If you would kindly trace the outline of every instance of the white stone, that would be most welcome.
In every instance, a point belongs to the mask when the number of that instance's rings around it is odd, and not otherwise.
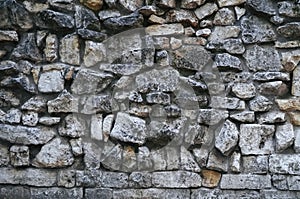
[[[92,115],[91,120],[91,138],[96,140],[100,140],[99,141],[103,140],[103,134],[102,130],[103,124],[103,118],[102,114],[94,114],[96,115]]]
[[[289,147],[294,143],[295,137],[294,131],[293,129],[293,125],[289,123],[282,125],[278,125],[276,131],[275,136],[276,146],[276,150],[279,152],[283,151]]]

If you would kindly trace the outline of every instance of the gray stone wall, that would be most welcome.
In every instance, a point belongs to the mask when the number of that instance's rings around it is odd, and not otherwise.
[[[284,198],[295,199],[300,197],[300,73],[298,67],[300,59],[300,7],[299,1],[213,0],[79,0],[0,0],[0,198],[19,199],[64,198],[85,198],[89,199],[108,198],[211,198]]]

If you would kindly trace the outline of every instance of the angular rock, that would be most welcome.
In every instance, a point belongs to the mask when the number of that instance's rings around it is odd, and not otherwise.
[[[282,125],[278,125],[276,130],[275,137],[276,147],[276,151],[281,152],[288,148],[289,147],[293,145],[295,138],[294,130],[293,129],[293,125],[289,123]]]
[[[69,15],[51,10],[46,10],[39,12],[37,15],[37,26],[44,28],[53,29],[70,29],[74,27],[75,25],[74,18]]]
[[[230,170],[233,172],[237,173],[241,172],[241,154],[237,152],[233,152],[233,153],[230,158]]]
[[[278,3],[278,10],[279,14],[287,17],[291,17],[296,18],[300,17],[300,6],[299,4],[295,4],[291,2],[285,1],[283,1]]]
[[[131,75],[136,73],[140,71],[143,67],[143,65],[139,64],[100,64],[100,65],[99,69],[102,70],[109,72],[111,72],[118,75]]]
[[[119,112],[117,115],[116,121],[110,135],[111,137],[124,142],[129,142],[141,145],[145,143],[146,133],[146,125],[145,121],[139,118],[135,117],[133,117],[125,113]]]
[[[215,26],[215,27],[208,39],[208,41],[219,42],[217,41],[222,41],[229,38],[236,38],[238,37],[241,30],[240,27],[236,26]]]
[[[284,112],[276,111],[272,111],[264,113],[263,113],[257,116],[258,123],[263,124],[267,124],[267,123],[271,124],[278,123],[282,123],[286,121],[286,114]]]
[[[290,75],[289,73],[279,72],[257,72],[252,76],[253,80],[260,81],[266,81],[277,80],[286,81],[290,81]]]
[[[299,126],[300,124],[300,116],[299,112],[288,112],[288,115],[292,124],[295,125]]]
[[[16,167],[19,166],[28,166],[29,164],[29,148],[28,146],[24,146],[13,145],[10,149],[10,160],[12,165]]]
[[[27,76],[23,74],[20,74],[16,77],[8,77],[4,79],[0,82],[0,85],[4,87],[12,87],[16,86],[21,88],[28,92],[33,94],[37,94],[37,91],[35,83]]]
[[[95,71],[88,69],[82,69],[80,70],[79,70],[71,86],[71,89],[72,93],[80,95],[85,94],[95,93],[99,92],[103,90],[109,85],[111,81],[113,76],[110,74],[102,72]],[[86,82],[90,82],[87,85]]]
[[[247,44],[256,43],[261,43],[275,41],[276,39],[276,35],[274,30],[273,29],[271,24],[266,21],[265,21],[260,18],[253,16],[249,17],[244,17],[241,22],[242,34],[242,38],[243,42]]]
[[[122,171],[122,163],[123,147],[119,144],[116,145],[111,142],[107,143],[109,144],[104,145],[104,150],[103,148],[100,160],[104,168],[111,170],[118,170]],[[95,154],[97,158],[97,156],[99,154]],[[95,151],[99,153],[99,148],[98,151]],[[95,163],[98,163],[96,160]],[[101,148],[100,149],[101,151]],[[99,163],[100,165],[100,162]]]
[[[277,32],[282,36],[290,39],[294,38],[298,38],[300,35],[300,23],[298,22],[289,22],[291,23],[287,23],[282,26],[281,26],[277,28]]]
[[[182,0],[181,3],[181,8],[190,9],[194,9],[199,6],[205,3],[206,0]]]
[[[228,116],[228,111],[215,109],[200,109],[199,111],[198,120],[197,118],[198,123],[202,123],[208,125],[213,125],[217,124],[221,121],[226,119]]]
[[[255,113],[252,111],[245,111],[241,112],[232,114],[230,114],[230,118],[243,123],[251,123],[255,121]]]
[[[224,7],[238,5],[242,4],[246,2],[246,0],[218,0],[218,4],[220,7]]]
[[[71,188],[75,186],[76,174],[77,173],[73,170],[63,170],[59,172],[58,177],[58,186],[62,186],[67,188]]]
[[[158,9],[155,5],[146,5],[139,9],[139,13],[140,13],[144,16],[148,17],[153,14],[158,14],[159,10]],[[100,19],[101,19],[101,18],[99,15]]]
[[[299,183],[300,179],[299,176],[290,176],[287,178],[289,189],[289,190],[293,190],[298,191],[300,190],[300,186]]]
[[[28,11],[32,13],[35,13],[48,9],[49,7],[48,3],[47,5],[46,2],[42,3],[37,3],[28,1],[24,1],[23,4]]]
[[[70,12],[74,11],[74,4],[72,0],[50,0],[47,2],[51,7],[52,8],[56,10],[64,12],[67,11],[72,11]]]
[[[92,95],[83,99],[81,102],[82,107],[83,106],[80,112],[84,114],[93,114],[102,112],[105,113],[111,113],[112,109],[112,101],[111,96],[103,94],[101,95]]]
[[[268,171],[268,156],[243,156],[242,160],[243,164],[243,172],[246,173],[262,174],[266,174]]]
[[[46,71],[41,73],[38,84],[38,90],[41,92],[45,93],[58,92],[63,91],[64,87],[64,79],[63,74],[61,70],[52,70],[50,71]]]
[[[236,20],[235,18],[235,14],[231,9],[225,8],[223,8],[219,10],[218,11],[215,16],[213,22],[214,25],[219,25],[223,26],[228,25],[232,25],[234,24]]]
[[[102,8],[103,4],[103,0],[80,0],[80,4],[81,3],[90,9],[96,11],[98,11]]]
[[[183,170],[195,172],[200,172],[201,170],[198,164],[194,159],[191,153],[183,146],[181,146],[180,151],[180,168]]]
[[[230,121],[231,120],[226,120],[222,128],[216,138],[215,143],[215,147],[219,150],[220,150],[222,154],[228,156],[232,151],[237,144],[239,139],[239,132],[235,124]]]
[[[293,72],[293,78],[292,83],[291,94],[295,96],[300,96],[300,82],[299,84],[300,76],[300,70],[297,66]]]
[[[20,198],[29,199],[31,196],[30,189],[28,187],[20,186],[1,186],[0,193],[0,197],[3,198]]]
[[[53,188],[32,188],[31,191],[31,198],[34,199],[44,199],[49,197],[52,198],[71,198],[78,199],[83,198],[83,189],[81,188],[74,188],[70,189],[55,187],[51,187]]]
[[[60,40],[60,46],[59,53],[61,60],[63,63],[67,63],[73,65],[80,65],[80,54],[79,43],[79,39],[78,35],[74,34],[70,34],[68,35],[67,35]]]
[[[272,137],[273,137],[275,130],[275,129],[274,125],[269,125],[249,124],[241,124],[240,129],[240,136],[239,145],[241,149],[242,154],[245,155],[254,155],[265,154],[269,154],[274,152],[274,145]]]
[[[19,41],[18,35],[16,31],[6,31],[0,30],[0,41]]]
[[[23,36],[17,47],[13,50],[11,57],[14,59],[24,59],[33,61],[38,62],[42,60],[42,57],[36,43],[35,34],[33,33],[27,33],[23,35]]]
[[[263,96],[258,96],[254,98],[255,99],[250,100],[249,105],[249,109],[256,112],[262,112],[270,110],[272,108],[273,102],[272,102],[267,98]]]
[[[166,21],[170,23],[180,23],[184,25],[190,25],[194,27],[198,25],[198,20],[194,14],[192,12],[184,10],[170,10],[170,11],[166,13]]]
[[[107,34],[100,32],[95,31],[86,29],[78,29],[77,32],[80,37],[87,40],[91,40],[97,42],[101,42],[107,38]]]
[[[300,43],[299,40],[293,40],[291,41],[282,42],[278,41],[275,41],[275,47],[278,48],[282,49],[295,48],[300,47]]]
[[[198,8],[194,11],[195,13],[195,14],[199,20],[201,20],[206,17],[211,15],[218,10],[218,6],[216,4],[212,3],[207,3]]]
[[[258,88],[259,93],[266,95],[268,95],[283,96],[289,92],[288,85],[284,83],[281,81],[272,81],[274,82],[269,82],[261,83]]]
[[[206,165],[208,169],[214,170],[222,172],[227,172],[228,170],[228,158],[224,156],[217,151],[213,150],[215,151],[210,152],[209,155],[207,163],[207,165]]]
[[[11,75],[14,74],[18,74],[19,72],[19,71],[18,67],[16,63],[12,61],[7,60],[5,61],[1,61],[0,64],[0,72],[3,74]]]
[[[71,151],[71,148],[67,141],[63,139],[59,138],[55,138],[43,146],[40,151],[36,156],[32,163],[33,166],[43,168],[58,168],[72,165],[74,161],[73,155]]]
[[[222,189],[266,189],[271,188],[271,176],[269,175],[263,175],[245,174],[241,174],[237,175],[233,174],[224,174],[222,177],[221,181],[220,186]]]
[[[28,126],[36,126],[38,122],[39,118],[38,117],[38,113],[31,111],[29,111],[22,114],[22,124]]]
[[[207,49],[215,50],[217,51],[226,50],[228,53],[233,54],[242,54],[245,52],[245,48],[241,39],[224,39],[226,40],[218,41],[213,41],[209,42],[206,46]]]
[[[119,3],[120,3],[122,7],[131,12],[133,12],[140,8],[144,5],[144,1],[142,0],[133,1],[127,0],[120,0]]]
[[[300,60],[300,51],[298,50],[291,50],[287,52],[283,52],[281,53],[282,57],[282,63],[285,69],[285,70],[289,72],[294,70],[294,69],[298,64]]]
[[[86,134],[85,132],[86,128],[83,119],[78,116],[74,114],[71,114],[66,116],[62,124],[59,126],[58,131],[61,136],[66,136],[74,138],[80,137]]]
[[[151,15],[148,20],[150,22],[148,23],[155,24],[165,24],[167,22],[166,19],[165,19],[161,17],[159,17],[155,15]]]
[[[46,46],[44,50],[44,53],[47,61],[50,62],[56,61],[58,57],[58,52],[57,54],[58,48],[58,41],[57,36],[53,34],[49,34],[46,38]]]
[[[257,12],[268,15],[276,15],[276,8],[273,4],[273,2],[268,0],[269,1],[260,2],[262,1],[252,0],[247,0],[247,5],[248,5]]]
[[[0,165],[1,167],[6,166],[9,164],[10,160],[10,156],[9,151],[7,146],[0,144]]]
[[[74,155],[75,156],[79,156],[83,154],[82,139],[80,138],[76,138],[78,139],[71,139],[70,142],[70,147],[71,145],[72,152]]]
[[[92,11],[81,6],[75,6],[75,16],[74,14],[75,20],[76,28],[80,28],[87,29],[96,30],[96,31],[100,30],[100,22],[98,18],[96,16]]]
[[[148,170],[153,169],[153,162],[155,161],[152,162],[150,150],[147,147],[143,146],[145,147],[140,147],[138,148],[137,159],[137,163],[138,171],[150,171]]]
[[[21,118],[22,114],[20,110],[14,108],[10,108],[12,109],[9,109],[4,117],[4,121],[11,124],[17,124],[21,122]]]
[[[150,35],[151,36],[157,36],[164,35],[162,36],[169,35],[180,35],[184,34],[184,26],[183,28],[182,24],[176,23],[172,24],[171,24],[153,25],[149,26],[145,28],[146,33]]]
[[[300,162],[300,158],[298,154],[274,154],[270,156],[269,161],[269,171],[272,173],[280,174],[284,174],[299,175],[300,173],[299,166]]]
[[[170,172],[167,171],[163,172],[154,172],[152,175],[152,183],[154,187],[169,188],[182,188],[195,187],[199,187],[201,186],[201,182],[202,180],[199,174],[185,171],[176,171]]]
[[[39,123],[45,125],[49,126],[57,124],[60,122],[60,117],[42,117],[39,119]]]
[[[213,108],[227,109],[234,110],[244,110],[245,108],[245,102],[237,98],[231,98],[216,96],[212,96],[210,106]]]
[[[129,146],[125,146],[123,151],[122,158],[122,160],[121,171],[126,172],[133,172],[137,170],[137,157],[133,147]]]
[[[245,99],[249,99],[255,97],[256,93],[256,89],[253,83],[237,83],[232,86],[232,91],[238,98]]]
[[[219,182],[221,178],[221,173],[217,172],[218,171],[208,170],[202,170],[201,173],[203,177],[202,184],[203,187],[213,188],[218,186]]]
[[[200,148],[196,148],[192,150],[192,154],[193,154],[196,160],[200,167],[206,167],[206,165],[208,157],[209,152],[206,148],[202,147],[203,148],[198,149]]]
[[[47,105],[48,107],[48,112],[51,113],[59,113],[57,112],[63,113],[74,112],[78,112],[78,107],[79,105],[78,98],[77,98],[70,94],[67,90],[63,90],[58,97],[52,100],[48,101]]]
[[[131,14],[126,16],[115,17],[106,19],[103,24],[106,27],[110,30],[114,32],[119,32],[133,28],[137,28],[142,27],[143,21],[143,16],[136,13]]]
[[[98,63],[105,60],[106,54],[106,50],[105,46],[101,43],[97,43],[92,41],[86,41],[85,44],[85,48],[84,61],[84,65],[87,67],[95,66]]]
[[[176,0],[158,0],[156,3],[157,6],[164,8],[175,8],[176,6]]]
[[[238,57],[233,56],[227,53],[222,53],[224,54],[217,54],[215,57],[215,64],[217,68],[222,69],[235,70],[242,71],[241,61],[240,61]]]

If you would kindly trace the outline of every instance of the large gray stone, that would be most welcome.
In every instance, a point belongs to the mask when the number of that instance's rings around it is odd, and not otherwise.
[[[300,17],[300,5],[298,4],[293,4],[292,2],[284,1],[283,1],[278,3],[278,8],[279,8],[278,10],[279,14],[283,15],[284,16],[291,17],[295,18]]]
[[[50,197],[51,198],[68,198],[79,199],[83,198],[83,189],[81,188],[74,188],[70,189],[54,187],[52,188],[31,188],[31,198],[34,199],[46,199]]]
[[[206,167],[209,169],[218,171],[223,172],[228,172],[228,166],[229,158],[225,156],[224,156],[219,152],[216,150],[214,150],[210,152],[209,155]]]
[[[241,62],[238,57],[233,56],[227,53],[223,53],[221,54],[217,54],[215,57],[215,66],[216,64],[217,68],[222,69],[235,70],[242,71],[242,69]]]
[[[222,41],[226,39],[233,38],[237,38],[239,35],[241,30],[239,26],[215,26],[210,36],[209,35],[208,41],[219,42],[217,41]]]
[[[213,125],[217,124],[221,121],[226,119],[227,117],[228,119],[228,111],[224,110],[212,109],[200,109],[199,111],[198,120],[197,118],[198,123],[203,124],[209,125]]]
[[[270,110],[272,108],[273,102],[271,101],[267,98],[263,96],[258,96],[253,99],[249,101],[249,109],[256,112],[262,112]]]
[[[67,35],[60,40],[60,43],[59,54],[62,62],[65,63],[73,65],[80,65],[80,52],[79,39],[78,35],[74,34],[70,34],[68,35]]]
[[[0,134],[0,138],[7,141],[11,143],[21,144],[30,145],[28,144],[38,145],[47,143],[48,141],[52,139],[55,135],[56,134],[54,130],[47,128],[36,127],[36,128],[31,127],[15,126],[4,124],[0,124],[0,129],[1,133]]]
[[[71,151],[71,147],[67,141],[61,138],[56,138],[51,141],[43,146],[40,151],[36,156],[32,163],[32,165],[36,167],[47,168],[56,168],[68,166],[72,165],[74,161],[73,155]]]
[[[246,173],[262,174],[266,174],[268,171],[268,156],[244,156],[243,158],[242,156],[243,168],[243,172]]]
[[[184,34],[184,28],[181,24],[177,23],[173,23],[175,24],[170,24],[154,25],[148,26],[145,31],[146,31],[146,33],[152,36],[167,35],[180,35]]]
[[[99,31],[100,29],[100,22],[99,20],[93,12],[93,11],[90,10],[81,6],[75,6],[75,14],[74,16],[75,20],[76,28],[80,28],[94,30]],[[93,2],[89,0],[85,2]]]
[[[230,97],[212,96],[210,105],[212,108],[219,109],[239,110],[244,110],[245,108],[245,102],[237,98],[231,97]]]
[[[129,178],[128,174],[119,172],[111,172],[105,171],[107,172],[102,172],[101,182],[101,186],[104,187],[121,188],[127,188],[128,186],[128,178]]]
[[[86,67],[90,67],[93,66],[102,61],[104,61],[104,60],[106,56],[106,50],[105,46],[101,43],[97,43],[92,41],[86,41],[85,44],[84,64]]]
[[[299,154],[274,154],[270,156],[269,161],[269,170],[271,173],[284,174],[288,174],[299,175],[300,173],[299,166],[300,162],[300,158]]]
[[[247,0],[247,4],[253,9],[257,12],[268,15],[276,15],[276,8],[273,3],[273,2],[269,0],[262,2],[263,1],[251,0]]]
[[[241,112],[232,114],[230,114],[230,118],[243,123],[251,123],[255,121],[255,113],[252,111],[245,111]]]
[[[240,175],[232,174],[224,174],[222,177],[221,181],[220,186],[222,189],[268,189],[272,187],[271,182],[271,176],[269,175],[264,175],[244,174],[238,174]]]
[[[275,130],[275,129],[274,125],[270,125],[248,124],[241,124],[240,129],[240,136],[239,145],[241,149],[242,154],[245,155],[249,155],[270,154],[274,152],[274,147],[273,138],[272,140]]]

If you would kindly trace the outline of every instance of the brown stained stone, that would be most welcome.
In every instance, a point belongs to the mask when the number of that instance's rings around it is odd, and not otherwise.
[[[275,101],[278,106],[280,110],[287,111],[291,111],[300,110],[300,98],[296,97],[298,98],[286,99],[276,99]]]
[[[290,118],[291,123],[294,125],[300,126],[300,112],[289,112],[288,114]]]
[[[98,11],[102,8],[103,4],[103,0],[80,0],[81,3],[90,9],[96,11]]]
[[[221,173],[217,172],[218,171],[208,170],[202,170],[202,178],[203,178],[202,182],[202,186],[205,187],[214,188],[212,187],[217,187],[221,178]]]

